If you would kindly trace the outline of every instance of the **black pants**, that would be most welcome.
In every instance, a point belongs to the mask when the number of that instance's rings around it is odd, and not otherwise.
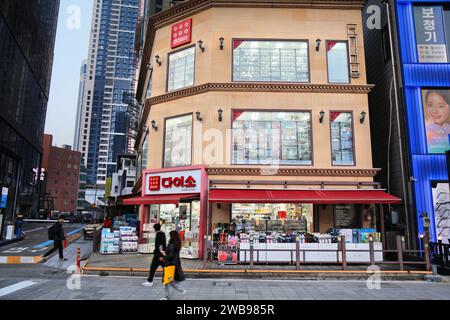
[[[55,248],[57,248],[59,252],[59,258],[62,259],[64,258],[63,253],[63,241],[61,240],[54,240],[54,244]]]
[[[153,282],[153,279],[156,271],[159,266],[163,266],[163,261],[160,261],[159,259],[160,255],[155,254],[153,257],[150,269],[148,280],[148,282]]]

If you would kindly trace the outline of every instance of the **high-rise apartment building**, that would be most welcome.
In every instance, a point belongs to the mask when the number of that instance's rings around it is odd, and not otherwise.
[[[128,107],[123,98],[125,93],[133,93],[133,83],[137,62],[134,49],[136,25],[140,14],[140,0],[95,0],[92,21],[90,40],[81,110],[78,134],[77,150],[81,152],[87,168],[87,183],[104,185],[107,177],[112,175],[116,168],[117,155],[128,152],[127,136],[129,119],[127,111]]]
[[[0,0],[0,186],[8,201],[0,205],[0,230],[3,223],[13,223],[17,214],[21,213],[26,217],[37,217],[39,202],[39,171],[42,154],[42,138],[49,92],[56,32],[59,8],[59,0],[44,0],[40,1],[30,0]]]
[[[82,115],[83,99],[87,73],[87,60],[83,60],[80,72],[80,80],[78,98],[77,106],[77,110],[75,126],[75,132],[73,146],[74,144],[74,150],[78,150],[79,148],[80,134]]]

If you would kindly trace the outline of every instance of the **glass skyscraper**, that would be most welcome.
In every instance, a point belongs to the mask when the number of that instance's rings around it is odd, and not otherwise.
[[[116,166],[117,155],[130,152],[128,140],[128,127],[129,119],[127,111],[128,106],[124,100],[124,94],[134,94],[133,86],[137,63],[137,59],[134,48],[136,28],[141,11],[140,0],[95,0],[92,21],[89,50],[86,62],[86,77],[84,83],[79,121],[75,135],[78,139],[77,150],[81,152],[87,168],[87,181],[89,185],[95,184],[104,185],[107,177],[112,176]]]
[[[39,197],[39,176],[42,154],[42,142],[50,84],[59,7],[59,0],[0,0],[0,186],[7,199],[5,204],[0,205],[0,229],[3,223],[12,223],[19,212],[26,217],[37,217]]]

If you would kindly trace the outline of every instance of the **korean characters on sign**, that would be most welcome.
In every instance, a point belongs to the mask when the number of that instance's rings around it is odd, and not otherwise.
[[[448,61],[443,18],[443,11],[441,6],[414,6],[414,15],[418,56],[419,62],[428,63],[444,63]]]
[[[186,171],[166,172],[160,173],[146,174],[146,184],[145,193],[146,195],[159,194],[168,194],[191,193],[200,193],[201,174],[201,170],[188,170]]]
[[[171,30],[171,47],[172,49],[191,42],[192,30],[192,18],[191,18],[184,20],[174,25],[172,25]]]

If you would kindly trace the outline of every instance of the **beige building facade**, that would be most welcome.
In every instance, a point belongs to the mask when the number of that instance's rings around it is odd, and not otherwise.
[[[186,232],[197,230],[199,256],[203,254],[202,237],[207,236],[216,241],[226,241],[235,236],[240,240],[249,236],[259,237],[263,241],[283,237],[315,234],[318,238],[333,228],[368,229],[382,234],[383,222],[380,218],[380,203],[393,203],[401,201],[383,192],[373,179],[380,169],[372,167],[368,94],[374,88],[366,79],[361,10],[365,1],[239,1],[191,0],[152,16],[149,23],[137,95],[143,105],[139,134],[136,146],[141,177],[134,191],[140,191],[140,197],[127,203],[140,206],[141,221],[149,223],[159,221],[164,199],[150,201],[152,195],[146,194],[147,182],[156,174],[200,170],[202,183],[197,205],[180,197],[171,204],[175,212],[188,203],[188,210],[198,209],[198,230],[191,224]]]

